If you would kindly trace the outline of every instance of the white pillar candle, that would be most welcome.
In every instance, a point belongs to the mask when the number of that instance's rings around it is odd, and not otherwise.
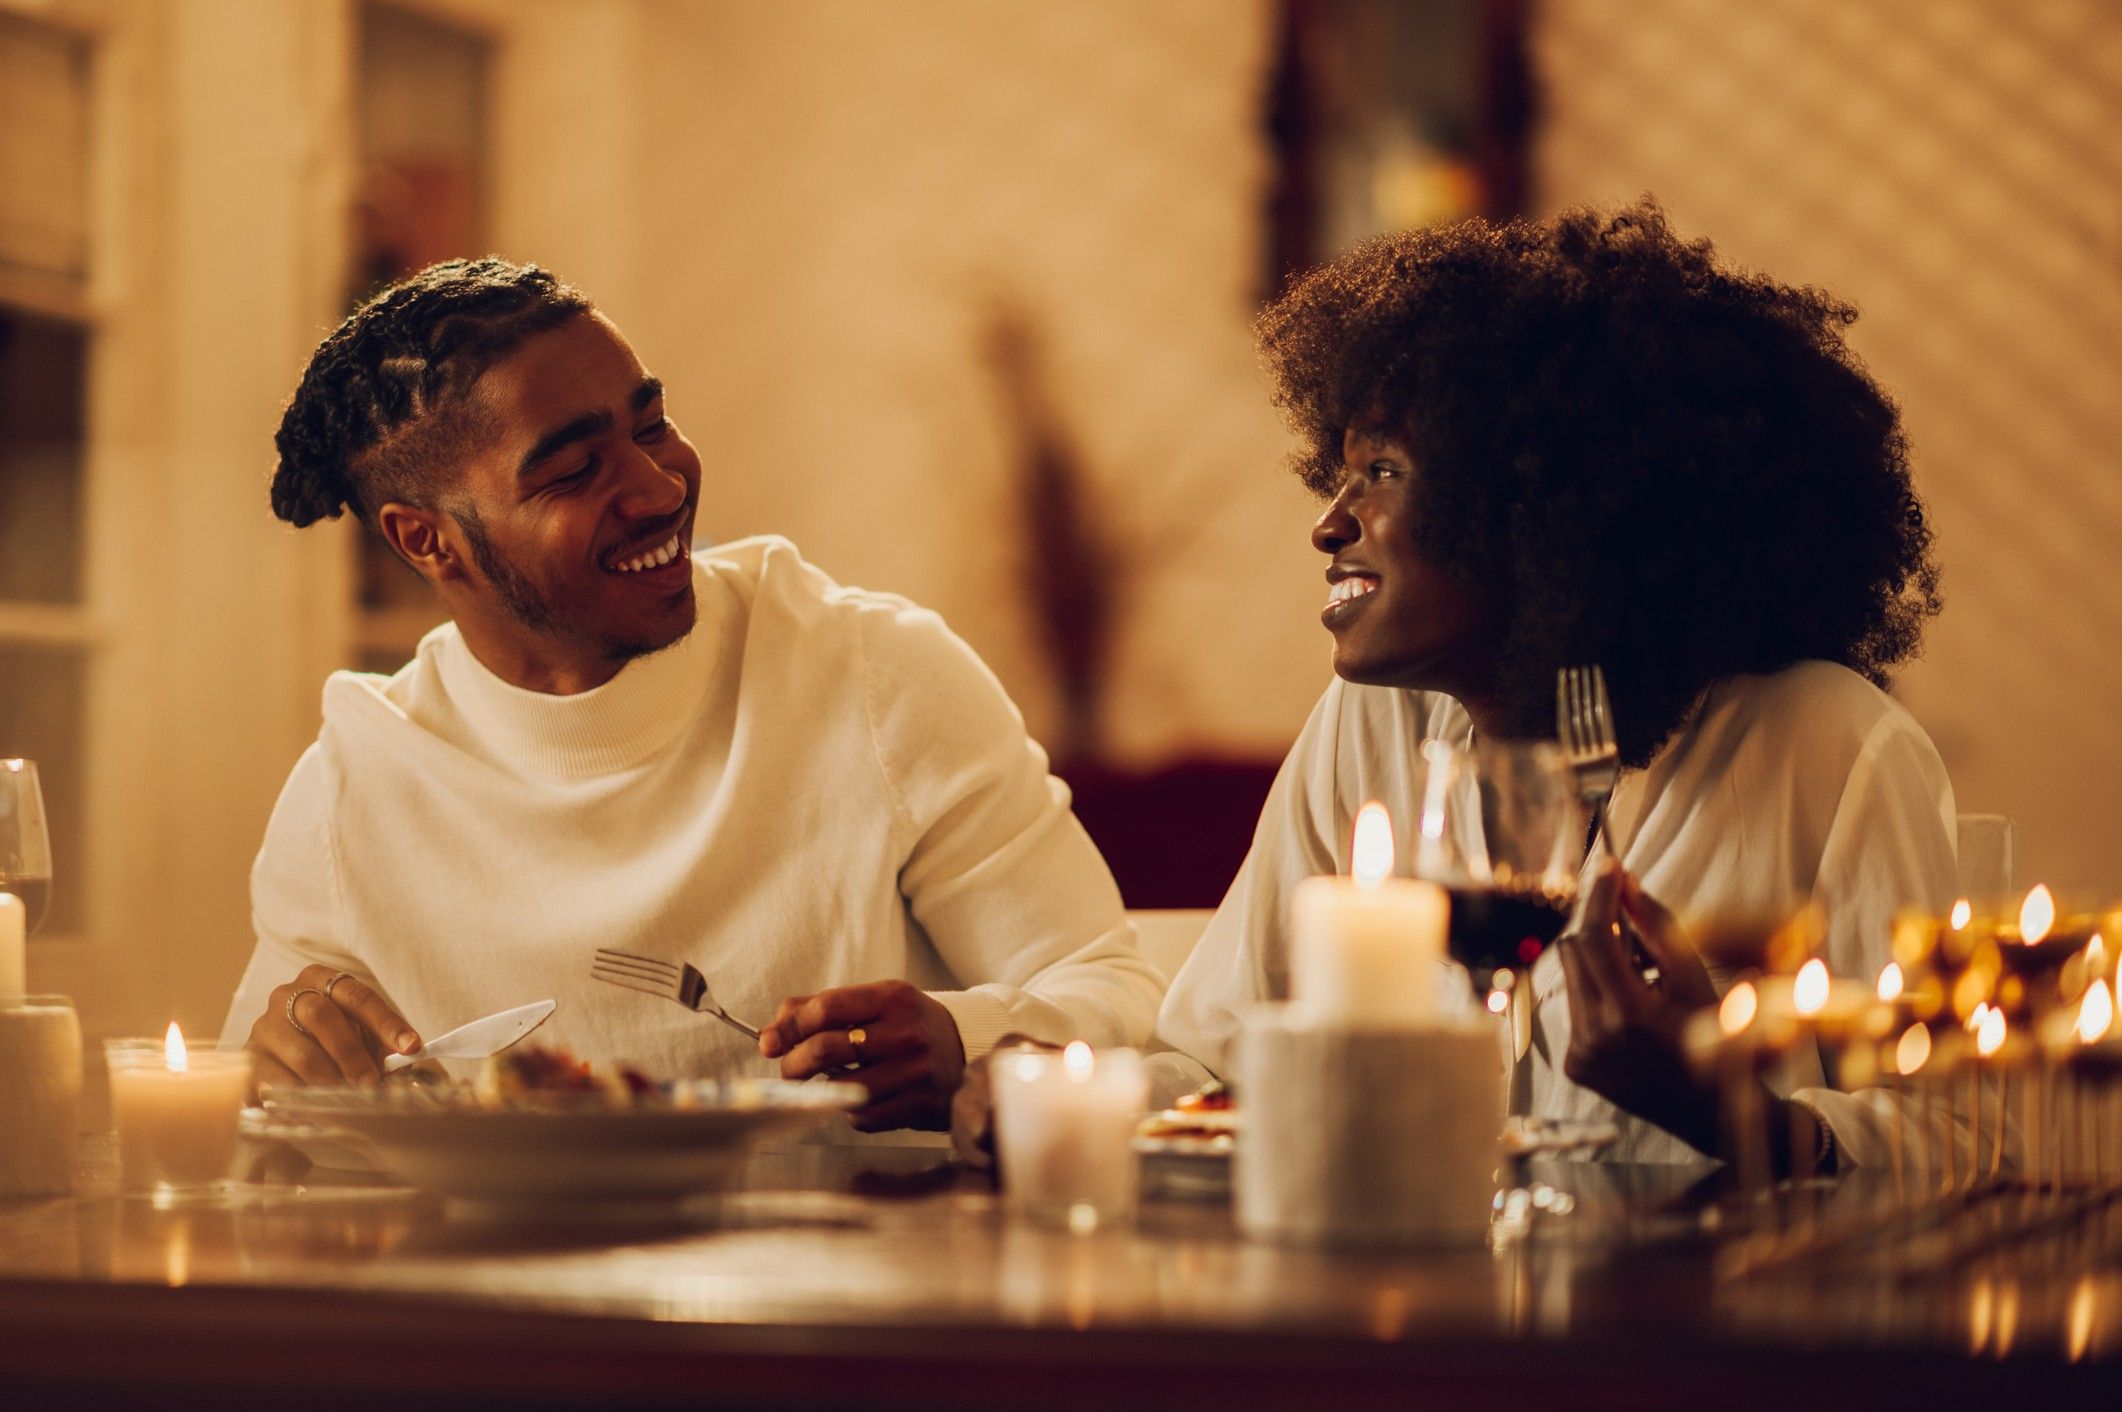
[[[9,892],[0,891],[0,1006],[16,1003],[26,994],[26,909],[21,899]]]
[[[240,1114],[250,1091],[251,1057],[245,1050],[187,1049],[174,1022],[164,1041],[116,1040],[106,1042],[112,1109],[125,1188],[168,1197],[210,1193],[228,1181],[234,1164]]]
[[[1063,1220],[1079,1231],[1132,1213],[1137,1179],[1131,1139],[1148,1101],[1148,1076],[1138,1054],[1130,1050],[1093,1051],[1079,1040],[1061,1054],[1029,1050],[997,1056],[992,1068],[996,1150],[1007,1205],[1014,1211]]]
[[[1317,877],[1303,880],[1293,893],[1290,970],[1291,1002],[1304,1023],[1360,1029],[1395,1029],[1425,1025],[1437,1020],[1436,988],[1446,945],[1449,899],[1444,890],[1432,884],[1389,876],[1394,857],[1390,825],[1382,806],[1372,802],[1358,814],[1350,877]]]
[[[72,1190],[75,1146],[83,1078],[80,1029],[71,1001],[59,996],[35,996],[0,1005],[0,1197],[63,1194]]]

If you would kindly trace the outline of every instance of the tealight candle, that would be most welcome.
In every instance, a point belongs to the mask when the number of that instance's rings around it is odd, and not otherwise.
[[[1030,1049],[998,1056],[992,1067],[996,1152],[1007,1206],[1018,1213],[1065,1221],[1073,1231],[1132,1214],[1137,1181],[1131,1140],[1149,1100],[1148,1076],[1137,1052],[1130,1050],[1094,1051],[1080,1040],[1058,1053]]]
[[[248,1051],[187,1048],[178,1025],[172,1022],[163,1041],[127,1039],[106,1041],[112,1107],[124,1184],[128,1190],[151,1193],[160,1203],[214,1194],[226,1187],[235,1160],[239,1117],[251,1087],[252,1061]]]
[[[1396,1029],[1430,1024],[1437,1019],[1436,988],[1444,955],[1449,908],[1448,894],[1433,884],[1391,877],[1394,849],[1390,822],[1382,805],[1372,802],[1359,811],[1352,852],[1351,876],[1305,878],[1293,892],[1290,970],[1291,1000],[1298,1014],[1310,1022],[1356,1029]]]

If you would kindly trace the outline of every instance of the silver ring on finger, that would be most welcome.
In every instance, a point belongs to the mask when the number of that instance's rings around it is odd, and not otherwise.
[[[323,983],[320,993],[328,1000],[333,1000],[333,989],[338,983],[356,978],[351,973],[342,970],[336,973]]]
[[[326,992],[314,987],[303,987],[292,992],[285,1003],[284,1014],[289,1025],[299,1033],[305,1036],[314,1038],[311,1032],[296,1018],[295,1007],[300,997],[305,994],[317,994],[323,998],[329,999]]]

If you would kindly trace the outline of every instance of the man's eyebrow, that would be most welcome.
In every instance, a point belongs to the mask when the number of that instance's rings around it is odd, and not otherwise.
[[[649,376],[643,379],[633,394],[631,400],[632,410],[638,414],[664,394],[664,385],[660,378]]]
[[[570,444],[604,434],[612,426],[612,418],[608,410],[582,414],[543,436],[530,449],[519,462],[518,479],[526,477],[537,466]]]

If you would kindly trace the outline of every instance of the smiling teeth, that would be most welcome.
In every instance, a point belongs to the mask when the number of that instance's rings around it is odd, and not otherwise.
[[[662,545],[650,552],[613,565],[613,572],[637,572],[662,566],[678,555],[680,548],[679,538],[675,535]]]
[[[1375,580],[1362,577],[1349,577],[1338,581],[1331,586],[1328,601],[1329,605],[1344,603],[1374,592],[1378,585]]]

